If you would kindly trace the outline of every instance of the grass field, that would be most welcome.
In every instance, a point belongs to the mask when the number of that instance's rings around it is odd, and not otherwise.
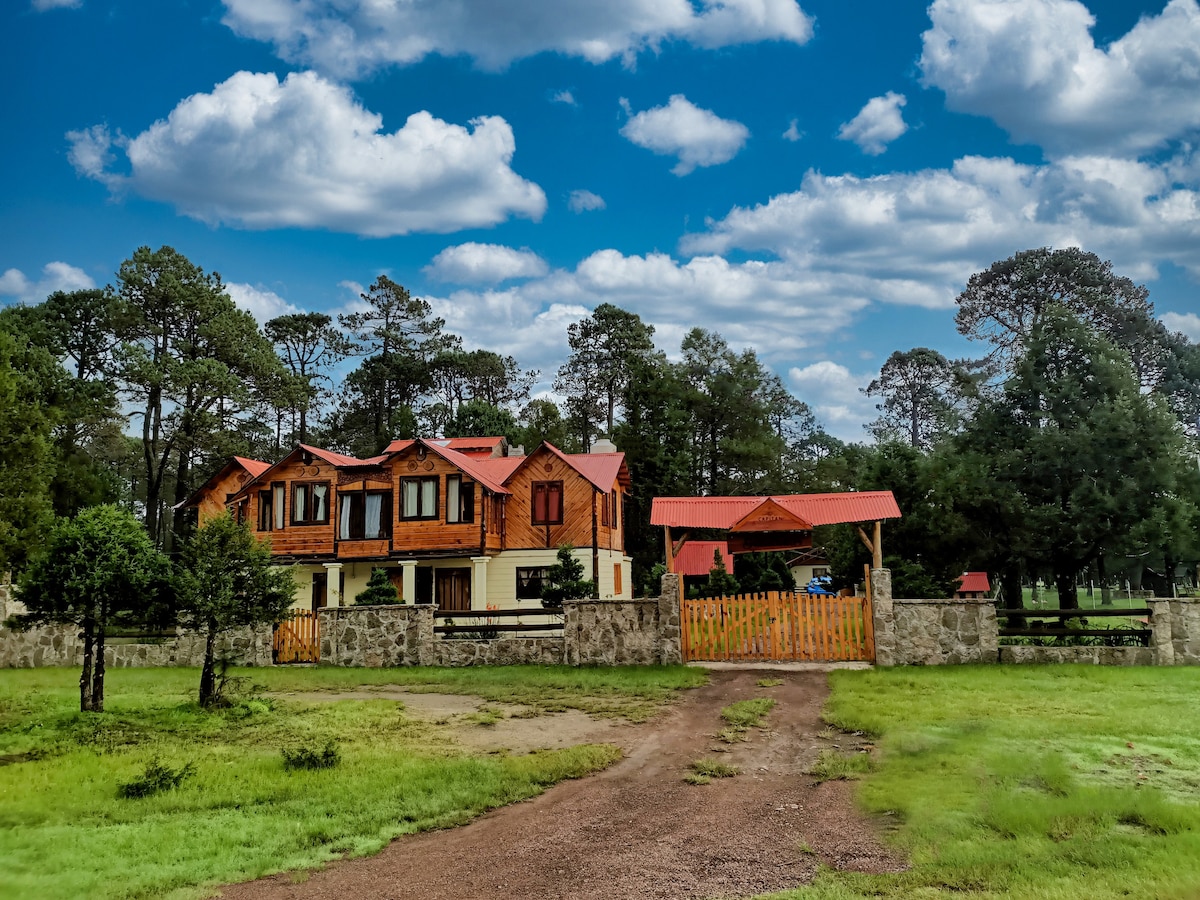
[[[909,873],[875,876],[824,871],[810,887],[774,896],[791,900],[860,898],[1011,897],[1049,900],[1200,897],[1200,734],[1200,669],[1129,669],[1082,666],[980,666],[831,673],[833,692],[826,714],[833,725],[877,735],[876,767],[860,784],[860,802],[886,829],[889,841],[913,863]]]
[[[272,872],[310,867],[337,856],[369,854],[400,834],[461,823],[488,809],[532,796],[561,779],[581,776],[614,762],[620,751],[608,745],[586,745],[552,752],[479,754],[457,746],[445,728],[408,717],[398,702],[384,699],[315,703],[245,693],[227,710],[207,713],[194,703],[200,674],[194,669],[117,669],[107,673],[105,714],[79,713],[76,669],[0,670],[0,897],[75,898],[191,897],[206,893],[197,886],[244,880]],[[503,669],[256,669],[237,672],[271,691],[337,691],[372,684],[398,684],[431,690],[478,695],[488,701],[525,704],[535,713],[571,708],[642,721],[678,690],[704,682],[704,671],[680,667],[609,669],[512,667]],[[175,771],[190,763],[195,771],[175,789],[142,799],[118,799],[118,787],[139,777],[155,762]],[[342,761],[333,769],[286,771],[282,749],[320,751],[333,740]]]

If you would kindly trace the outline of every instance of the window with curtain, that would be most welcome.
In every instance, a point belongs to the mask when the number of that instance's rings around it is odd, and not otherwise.
[[[338,526],[339,540],[366,540],[385,539],[390,537],[391,493],[382,491],[357,491],[341,493]]]
[[[535,525],[546,525],[563,524],[563,481],[539,481],[532,484],[531,523]]]
[[[282,530],[285,526],[285,508],[286,486],[281,483],[272,484],[273,526],[276,530]]]
[[[452,475],[447,477],[446,498],[446,522],[451,524],[462,523],[470,523],[474,522],[475,486],[474,482],[463,483],[462,476]]]
[[[402,500],[401,519],[429,519],[438,517],[438,499],[439,477],[401,478],[401,496]]]
[[[316,524],[323,524],[328,522],[328,501],[329,485],[325,483],[299,483],[293,485],[292,523],[301,525]]]

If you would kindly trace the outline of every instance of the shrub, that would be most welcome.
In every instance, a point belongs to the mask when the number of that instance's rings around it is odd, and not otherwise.
[[[285,748],[281,749],[285,770],[314,770],[332,768],[338,765],[341,760],[340,754],[334,741],[329,740],[321,751],[308,747],[302,747],[296,750]]]
[[[177,788],[183,780],[194,774],[195,770],[194,764],[190,762],[178,769],[172,769],[155,758],[146,767],[141,777],[129,782],[118,784],[118,796],[124,799],[135,799],[142,798]]]
[[[356,605],[389,605],[402,603],[386,568],[374,568],[365,589],[354,597]]]

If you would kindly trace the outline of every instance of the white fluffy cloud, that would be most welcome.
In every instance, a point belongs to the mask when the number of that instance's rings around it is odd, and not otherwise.
[[[925,84],[944,90],[950,109],[990,117],[1019,141],[1039,144],[1054,153],[1103,152],[1136,154],[1200,130],[1200,8],[1195,0],[1171,0],[1160,15],[1144,17],[1124,36],[1104,49],[1096,46],[1090,32],[1095,17],[1077,0],[935,0],[929,10],[933,27],[924,34],[920,63]]]
[[[551,98],[551,102],[560,103],[571,106],[577,106],[578,103],[572,92],[568,90],[561,90],[554,93]]]
[[[791,119],[789,126],[782,135],[784,139],[790,142],[797,142],[802,139],[804,133],[798,129],[798,119]]]
[[[741,150],[750,134],[746,126],[738,122],[721,118],[711,111],[697,107],[679,93],[670,97],[668,104],[633,114],[619,132],[631,142],[661,155],[675,155],[679,161],[671,171],[679,177],[688,174],[698,167],[706,167],[728,162]],[[623,100],[623,104],[628,112],[628,102]]]
[[[794,0],[618,0],[600,3],[589,0],[460,0],[456,2],[387,2],[364,0],[223,0],[226,10],[223,22],[240,35],[272,44],[277,54],[287,61],[316,68],[340,77],[356,78],[390,65],[415,63],[429,55],[468,56],[485,69],[501,69],[514,60],[544,52],[556,52],[598,64],[618,57],[631,67],[640,51],[655,50],[666,41],[683,41],[706,49],[776,39],[803,45],[812,35],[812,23]]]
[[[261,326],[275,317],[302,312],[299,308],[285,300],[273,291],[243,283],[225,283],[224,288],[238,308],[249,311]]]
[[[867,438],[862,424],[874,419],[877,414],[872,401],[863,394],[862,389],[866,387],[874,376],[870,373],[852,374],[846,366],[826,360],[822,360],[803,367],[789,368],[786,381],[794,394],[809,403],[818,419],[829,433],[845,441],[862,441]]]
[[[606,209],[606,204],[603,198],[589,190],[579,189],[570,192],[568,199],[568,207],[572,212],[579,213],[587,211]]]
[[[95,288],[95,283],[82,269],[60,261],[54,261],[43,266],[41,277],[35,280],[31,279],[18,269],[12,267],[0,274],[0,297],[12,298],[18,302],[28,304],[36,304],[45,300],[47,296],[56,291],[70,291]]]
[[[495,284],[511,279],[541,277],[549,271],[545,261],[535,253],[525,248],[519,250],[501,245],[470,242],[441,250],[423,271],[435,280],[461,284]]]
[[[1200,316],[1195,313],[1183,313],[1167,312],[1161,316],[1162,323],[1172,331],[1181,332],[1194,342],[1200,342]]]
[[[517,175],[509,166],[516,148],[512,129],[502,117],[488,116],[472,120],[469,128],[443,121],[424,111],[412,114],[400,130],[385,133],[381,116],[363,108],[347,89],[310,72],[292,73],[281,83],[274,74],[238,72],[209,93],[198,93],[181,101],[169,115],[132,139],[113,138],[101,127],[69,133],[71,161],[81,173],[119,189],[174,205],[182,214],[209,223],[256,229],[287,227],[318,228],[378,237],[419,232],[445,233],[465,228],[493,226],[515,215],[539,220],[547,205],[541,188]],[[123,149],[131,172],[124,176],[109,170],[114,145]]]
[[[42,12],[59,8],[79,8],[82,4],[82,0],[32,0],[31,5],[32,9],[38,12]]]
[[[809,171],[799,189],[752,208],[737,207],[703,233],[690,235],[680,244],[684,253],[726,253],[735,249],[770,252],[801,270],[856,282],[862,295],[875,300],[933,307],[949,306],[969,275],[1021,249],[1042,246],[1082,246],[1112,260],[1119,271],[1139,280],[1155,278],[1157,264],[1168,259],[1200,277],[1200,192],[1176,187],[1163,169],[1141,162],[1091,157],[1068,158],[1045,166],[1020,165],[1010,159],[965,157],[949,168],[862,178],[850,175],[832,177]]]
[[[839,139],[852,141],[864,152],[871,155],[880,155],[887,149],[887,145],[905,133],[908,127],[899,110],[907,104],[904,95],[889,91],[886,95],[872,98],[853,119],[841,126],[838,135]]]

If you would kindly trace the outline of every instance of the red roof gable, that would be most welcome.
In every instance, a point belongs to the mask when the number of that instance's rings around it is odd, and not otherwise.
[[[256,478],[272,466],[270,463],[262,461],[234,455],[233,459],[245,469],[252,478]]]
[[[727,571],[731,573],[733,569],[733,558],[728,549],[727,543],[723,541],[689,541],[683,545],[675,559],[675,573],[687,576],[707,576],[714,565],[714,554],[719,551]]]
[[[991,589],[987,572],[966,572],[960,578],[960,582],[957,591],[961,593],[989,593]]]
[[[762,497],[659,497],[652,500],[651,524],[675,527],[729,529],[767,501],[772,501],[793,515],[815,526],[844,523],[854,523],[899,518],[901,514],[891,491],[875,491]]]
[[[506,439],[502,436],[493,436],[489,437],[466,437],[427,439],[423,441],[428,445],[436,445],[474,458],[483,459],[497,456],[499,449]],[[404,450],[414,443],[414,439],[398,439],[393,441],[385,448],[384,456]]]
[[[627,489],[631,483],[624,453],[566,454],[545,440],[537,449],[545,449],[564,462],[601,491],[607,493],[611,491],[614,483],[618,482]],[[518,460],[518,465],[510,472],[509,479],[523,465],[536,456],[536,450],[527,456]]]

